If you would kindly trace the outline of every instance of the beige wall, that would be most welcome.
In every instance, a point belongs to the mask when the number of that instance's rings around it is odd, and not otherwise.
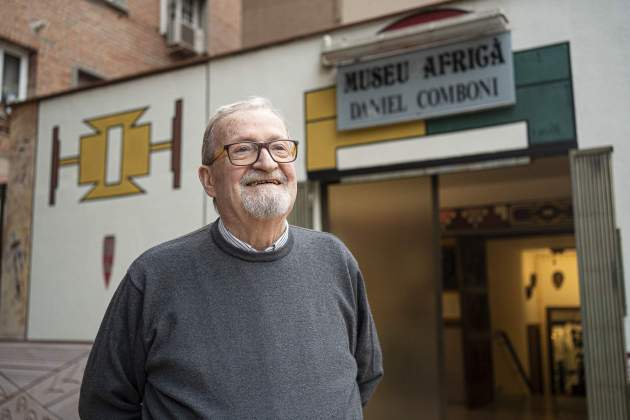
[[[570,236],[554,236],[517,239],[488,240],[487,250],[488,282],[492,331],[503,330],[508,334],[525,369],[529,373],[527,338],[527,323],[541,323],[541,337],[543,341],[543,366],[545,378],[547,377],[546,350],[545,307],[550,306],[575,306],[579,305],[577,268],[574,251],[566,252],[562,257],[556,257],[556,266],[553,265],[553,258],[547,249],[559,247],[574,247],[574,238]],[[496,339],[493,346],[494,373],[497,395],[526,395],[527,390],[523,382],[517,379],[517,373],[504,347]],[[566,283],[560,291],[554,290],[549,277],[556,267],[562,267],[566,272]],[[536,273],[538,282],[531,300],[527,301],[525,295],[525,285],[529,284],[529,277],[532,272]]]
[[[341,23],[350,23],[372,18],[379,16],[421,7],[432,6],[447,3],[451,0],[391,0],[387,1],[375,0],[339,0],[340,3],[339,7],[340,11]]]
[[[242,0],[242,41],[243,47],[247,47],[317,31],[332,28],[339,23],[336,0]]]

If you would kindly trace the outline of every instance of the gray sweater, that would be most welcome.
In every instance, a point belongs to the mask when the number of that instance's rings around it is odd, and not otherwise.
[[[287,243],[277,251],[255,254],[242,251],[225,241],[214,223],[190,234],[150,249],[132,264],[109,305],[96,338],[86,367],[80,395],[79,410],[82,419],[345,419],[362,419],[362,405],[366,404],[382,376],[382,356],[362,277],[355,260],[342,242],[330,235],[291,226]]]

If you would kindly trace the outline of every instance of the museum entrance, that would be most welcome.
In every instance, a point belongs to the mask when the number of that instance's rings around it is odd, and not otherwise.
[[[447,391],[447,420],[504,418],[520,413],[535,419],[586,419],[584,360],[580,311],[579,281],[573,222],[570,173],[568,157],[531,159],[521,165],[464,173],[454,173],[440,176],[439,187],[443,284],[443,332],[445,362],[445,384]]]
[[[385,377],[365,412],[367,419],[495,419],[526,413],[533,419],[586,419],[586,412],[579,290],[571,202],[571,188],[568,160],[565,156],[534,160],[518,161],[506,166],[431,176],[351,180],[324,186],[325,229],[340,237],[355,255],[363,272],[384,355]]]

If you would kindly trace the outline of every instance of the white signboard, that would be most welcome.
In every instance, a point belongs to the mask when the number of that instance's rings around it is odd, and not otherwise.
[[[506,32],[485,38],[405,54],[362,63],[339,67],[337,77],[337,127],[339,131],[474,111],[515,104],[515,93],[510,33]]]

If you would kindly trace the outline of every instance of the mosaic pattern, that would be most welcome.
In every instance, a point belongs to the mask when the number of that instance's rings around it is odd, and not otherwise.
[[[448,208],[440,210],[440,221],[443,231],[452,232],[479,230],[500,230],[547,227],[562,228],[573,228],[573,215],[571,199],[561,199],[559,200],[511,203],[505,203],[474,207]]]
[[[0,342],[0,420],[78,420],[78,405],[79,391],[84,368],[92,344],[74,344],[19,342]]]

